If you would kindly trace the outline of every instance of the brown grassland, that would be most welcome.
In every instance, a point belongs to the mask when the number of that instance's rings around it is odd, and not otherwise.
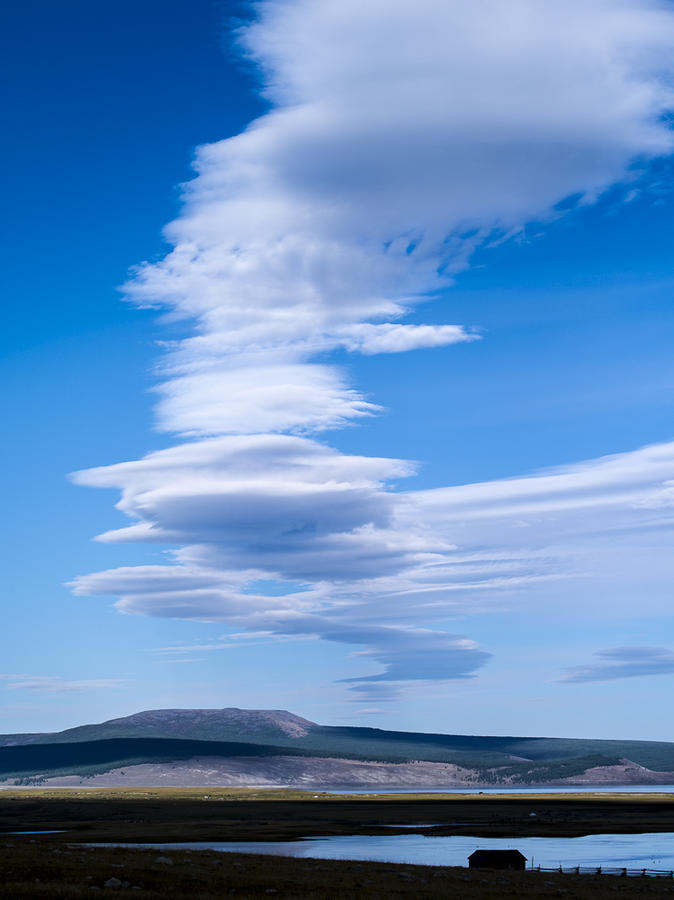
[[[327,834],[396,834],[395,824],[437,823],[433,829],[419,827],[418,832],[440,834],[572,836],[593,833],[674,831],[674,795],[575,794],[571,795],[318,795],[297,791],[218,788],[196,789],[79,789],[0,791],[0,896],[10,898],[75,898],[95,896],[98,891],[127,897],[158,898],[281,897],[465,898],[528,897],[674,897],[674,880],[525,872],[504,872],[382,863],[302,859],[197,851],[169,851],[85,846],[92,842],[141,842],[257,840],[284,840]],[[8,832],[64,828],[62,834],[12,835]]]

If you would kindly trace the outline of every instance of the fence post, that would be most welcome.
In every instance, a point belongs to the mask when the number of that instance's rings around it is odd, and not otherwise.
[[[645,876],[646,875],[646,871],[645,867],[642,871],[642,876]]]
[[[622,870],[621,877],[627,877],[627,868],[623,868]]]

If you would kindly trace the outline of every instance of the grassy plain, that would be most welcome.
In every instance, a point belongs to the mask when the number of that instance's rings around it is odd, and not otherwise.
[[[288,840],[320,834],[326,835],[396,833],[394,824],[434,823],[434,829],[417,829],[422,833],[492,836],[577,836],[585,834],[613,832],[628,833],[674,831],[674,794],[573,794],[386,794],[344,795],[284,790],[209,787],[205,788],[173,788],[25,789],[0,791],[0,833],[14,830],[65,829],[68,840],[146,842],[189,840]]]
[[[459,868],[328,861],[184,851],[159,854],[158,850],[86,847],[89,842],[145,842],[215,840],[285,840],[321,834],[396,834],[395,824],[437,823],[433,829],[419,827],[418,832],[440,834],[573,836],[592,833],[674,831],[674,795],[577,794],[475,795],[404,794],[340,795],[249,789],[88,789],[0,790],[0,894],[9,898],[75,898],[95,896],[97,888],[120,896],[158,898],[268,897],[344,898],[358,896],[395,898],[560,897],[594,898],[674,895],[674,882],[658,879],[476,871]],[[64,828],[63,834],[11,836],[7,832]],[[116,886],[104,887],[111,878]],[[157,862],[161,855],[171,862]]]

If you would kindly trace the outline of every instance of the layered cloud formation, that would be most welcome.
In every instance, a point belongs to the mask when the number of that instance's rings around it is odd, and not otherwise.
[[[397,485],[413,468],[403,461],[345,455],[310,436],[380,412],[331,359],[330,353],[396,353],[475,340],[480,336],[459,324],[421,325],[401,321],[416,305],[446,289],[477,246],[562,214],[561,208],[593,201],[608,185],[637,178],[641,166],[673,148],[667,117],[673,104],[674,14],[668,4],[646,0],[533,0],[373,1],[267,0],[256,5],[257,19],[238,33],[243,50],[259,68],[272,109],[236,137],[200,148],[182,213],[165,231],[174,248],[161,261],[139,267],[127,288],[130,299],[187,322],[191,333],[167,348],[160,365],[158,428],[181,435],[182,443],[139,460],[79,473],[78,483],[119,489],[132,526],[103,535],[101,540],[154,542],[176,546],[171,564],[116,569],[77,579],[78,593],[117,595],[123,612],[201,619],[279,635],[312,636],[368,648],[363,656],[381,670],[349,681],[357,695],[391,696],[395,685],[409,681],[470,677],[490,656],[468,639],[440,629],[451,618],[551,580],[590,577],[592,553],[604,558],[638,534],[658,535],[669,526],[674,476],[674,446],[659,446],[525,479],[406,493]]]
[[[80,484],[122,489],[120,507],[136,524],[101,536],[102,541],[138,541],[178,544],[174,565],[128,567],[78,578],[77,593],[121,596],[117,606],[126,613],[192,618],[285,635],[313,635],[348,644],[367,644],[369,657],[386,666],[383,673],[358,679],[360,693],[378,694],[380,682],[465,677],[486,662],[488,655],[469,640],[425,627],[490,608],[544,602],[546,584],[566,581],[568,594],[597,590],[593,605],[609,614],[618,600],[605,596],[607,576],[643,591],[648,575],[671,569],[668,551],[674,519],[674,444],[660,445],[530,477],[417,492],[390,491],[380,479],[405,474],[404,464],[389,460],[344,456],[304,437],[269,435],[215,438],[153,453],[141,460],[79,473]]]
[[[628,646],[599,651],[595,655],[600,661],[594,664],[569,668],[561,680],[574,683],[585,683],[651,675],[674,674],[674,653],[666,648],[642,646]]]
[[[73,680],[65,679],[60,676],[17,674],[0,674],[0,681],[5,682],[9,690],[20,690],[54,693],[62,693],[91,690],[97,691],[110,689],[115,690],[125,687],[126,679],[95,679]]]

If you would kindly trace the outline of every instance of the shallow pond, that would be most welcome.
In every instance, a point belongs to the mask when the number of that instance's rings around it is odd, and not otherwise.
[[[65,833],[65,830],[60,829],[56,830],[38,830],[18,831],[8,832],[5,834],[18,835],[27,835],[46,834]]]

